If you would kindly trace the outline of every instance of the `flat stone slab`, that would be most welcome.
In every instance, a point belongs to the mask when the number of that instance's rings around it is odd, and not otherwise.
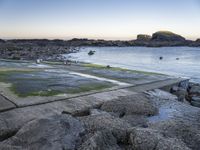
[[[0,112],[12,109],[16,107],[15,104],[14,104],[7,100],[2,96],[0,94]]]
[[[110,92],[115,90],[128,88],[134,92],[142,92],[148,90],[157,88],[169,85],[179,81],[176,79],[172,79],[168,76],[158,74],[135,71],[130,70],[126,70],[118,68],[113,68],[109,69],[102,67],[98,68],[92,67],[88,67],[80,64],[76,65],[74,64],[70,66],[59,65],[55,65],[37,64],[29,62],[6,62],[0,60],[0,88],[1,94],[11,102],[15,104],[19,107],[22,107],[35,105],[39,105],[56,101],[61,101],[73,98],[96,94],[97,93],[109,92],[109,93],[105,99],[110,97]],[[2,67],[5,65],[7,67]]]

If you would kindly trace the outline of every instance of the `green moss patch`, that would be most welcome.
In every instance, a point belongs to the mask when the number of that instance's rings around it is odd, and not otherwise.
[[[108,88],[110,88],[114,85],[110,84],[90,84],[86,85],[82,85],[78,87],[80,88],[76,88],[70,89],[66,92],[69,94],[75,94],[84,92],[95,91],[102,90]]]
[[[74,75],[74,76],[71,75],[66,72],[62,73],[54,72],[36,71],[28,70],[3,70],[5,71],[0,71],[0,82],[8,83],[11,84],[9,90],[19,97],[38,96],[54,96],[60,94],[75,94],[84,92],[88,92],[94,90],[100,90],[114,86],[113,84],[106,82],[87,78]]]
[[[118,67],[109,67],[101,65],[95,64],[83,64],[84,67],[87,67],[99,69],[104,69],[116,71],[124,71],[132,73],[135,73],[149,75],[164,75],[164,74],[152,72],[141,71],[135,70],[126,69]]]

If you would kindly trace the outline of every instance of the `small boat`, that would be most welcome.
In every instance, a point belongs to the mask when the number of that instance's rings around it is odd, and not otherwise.
[[[95,51],[91,51],[93,50],[89,51],[88,55],[90,55],[90,56],[95,54]]]
[[[158,59],[162,60],[164,58],[162,56]]]

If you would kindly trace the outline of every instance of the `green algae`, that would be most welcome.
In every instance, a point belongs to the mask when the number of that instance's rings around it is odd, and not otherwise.
[[[82,79],[80,80],[85,80],[84,83],[79,83],[75,82],[77,81],[79,82],[79,78],[75,77],[72,77],[74,81],[72,82],[72,86],[68,81],[62,85],[62,80],[66,80],[58,76],[59,77],[51,76],[46,76],[46,73],[41,71],[23,70],[3,70],[5,71],[0,71],[0,82],[9,83],[10,85],[9,89],[11,92],[19,97],[37,96],[46,97],[51,96],[55,96],[61,94],[74,94],[96,90],[100,90],[114,86],[113,84],[105,82],[100,82],[94,81],[90,79]],[[68,79],[71,80],[71,78]],[[38,75],[39,72],[39,77]],[[42,78],[41,76],[42,73]]]
[[[91,84],[87,85],[83,85],[79,86],[79,88],[70,89],[66,92],[69,94],[75,94],[80,93],[93,91],[97,91],[113,87],[115,85],[109,84]]]
[[[140,71],[136,70],[132,70],[118,67],[108,67],[103,65],[95,64],[84,64],[81,66],[92,68],[100,69],[104,69],[116,71],[124,71],[132,73],[142,74],[147,75],[164,75],[164,74],[152,72]]]

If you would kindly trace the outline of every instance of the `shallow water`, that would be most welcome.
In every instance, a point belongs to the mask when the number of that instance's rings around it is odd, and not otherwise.
[[[129,69],[155,72],[162,73],[174,76],[181,77],[191,78],[192,81],[200,83],[200,48],[186,47],[166,47],[158,48],[136,47],[101,47],[103,48],[97,47],[89,47],[87,48],[83,48],[77,53],[73,53],[65,56],[69,59],[78,61],[98,64],[114,66],[115,67],[120,67]],[[96,51],[94,55],[90,56],[87,54],[91,50]],[[162,60],[158,59],[163,56]]]

